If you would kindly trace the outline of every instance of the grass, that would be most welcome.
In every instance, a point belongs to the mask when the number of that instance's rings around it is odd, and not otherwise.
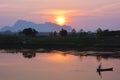
[[[91,48],[91,47],[95,48],[99,47],[106,48],[104,47],[113,48],[120,48],[120,36],[119,38],[117,37],[103,37],[89,36],[81,37],[77,36],[75,37],[71,36],[61,37],[39,37],[41,36],[33,37],[29,37],[14,35],[0,35],[0,48],[21,48],[21,47],[25,48],[23,47],[28,48],[32,48],[47,47],[60,48],[58,47],[63,48]],[[23,42],[23,41],[25,41],[24,45]]]

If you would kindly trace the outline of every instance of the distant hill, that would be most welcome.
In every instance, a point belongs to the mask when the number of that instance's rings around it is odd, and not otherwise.
[[[19,20],[12,26],[6,26],[2,28],[1,29],[0,31],[3,32],[7,31],[16,32],[21,31],[26,28],[33,28],[39,32],[50,32],[57,31],[57,32],[61,30],[62,28],[68,31],[69,32],[71,32],[72,28],[69,26],[63,25],[65,26],[60,26],[56,24],[49,22],[47,22],[43,24],[38,24],[31,22],[23,20]]]

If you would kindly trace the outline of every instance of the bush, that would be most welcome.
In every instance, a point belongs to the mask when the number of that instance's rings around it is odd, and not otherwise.
[[[37,35],[38,32],[34,29],[31,28],[27,28],[25,29],[21,32],[19,33],[24,35],[27,36],[32,36],[32,37]]]

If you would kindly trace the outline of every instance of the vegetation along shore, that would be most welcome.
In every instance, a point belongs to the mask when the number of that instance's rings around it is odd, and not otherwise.
[[[68,31],[64,29],[60,30],[62,31],[56,32],[57,31],[49,33],[46,35],[39,35],[41,34],[34,29],[30,28],[28,28],[24,29],[24,30],[17,33],[11,34],[0,34],[0,48],[42,48],[40,47],[47,48],[61,48],[65,49],[69,48],[80,49],[87,49],[85,50],[94,49],[104,49],[104,48],[108,49],[112,49],[119,50],[120,46],[120,31],[118,30],[119,31],[114,31],[104,30],[100,29],[100,28],[95,31],[97,32],[89,32],[91,31],[86,32],[83,30],[82,29],[78,32],[77,33],[75,29],[74,29],[70,32],[66,32]]]

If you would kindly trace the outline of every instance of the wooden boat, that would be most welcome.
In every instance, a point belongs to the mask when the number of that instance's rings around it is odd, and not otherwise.
[[[97,72],[106,71],[113,71],[113,68],[109,68],[103,69],[99,68],[98,67]]]
[[[109,68],[102,68],[102,63],[98,66],[97,71],[98,73],[101,78],[102,78],[102,72],[107,71],[113,71],[113,67]]]

